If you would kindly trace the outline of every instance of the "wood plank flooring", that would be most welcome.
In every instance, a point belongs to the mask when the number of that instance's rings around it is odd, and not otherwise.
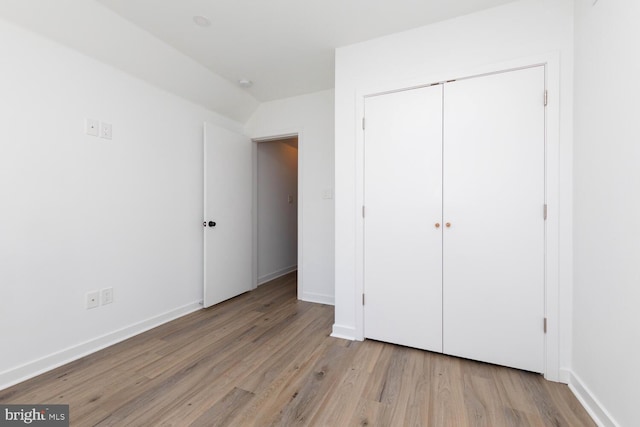
[[[546,381],[539,375],[374,341],[352,342],[329,337],[333,320],[333,307],[297,301],[295,272],[215,307],[194,313],[0,392],[0,403],[70,404],[71,425],[78,426],[412,426],[595,426],[566,385]]]

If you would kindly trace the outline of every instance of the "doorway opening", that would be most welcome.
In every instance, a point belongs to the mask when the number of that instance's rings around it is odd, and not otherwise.
[[[256,208],[254,214],[254,254],[257,286],[261,285],[298,270],[299,252],[298,248],[299,210],[298,162],[299,155],[298,134],[267,139],[255,140],[254,195],[254,204]]]

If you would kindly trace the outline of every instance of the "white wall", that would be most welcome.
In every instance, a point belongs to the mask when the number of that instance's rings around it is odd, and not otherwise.
[[[605,425],[640,426],[638,409],[640,376],[638,365],[640,358],[640,124],[638,113],[640,58],[638,54],[640,2],[624,0],[600,0],[594,7],[592,1],[575,0],[575,44],[576,48],[575,99],[575,190],[574,243],[575,251],[573,385]]]
[[[333,190],[334,122],[334,92],[330,90],[261,104],[246,125],[247,133],[254,138],[261,138],[299,133],[299,157],[298,161],[299,187],[299,231],[298,238],[301,245],[298,261],[299,298],[307,301],[334,304],[334,208],[332,194]],[[331,191],[331,198],[323,198],[326,190]]]
[[[240,122],[246,121],[258,106],[258,102],[244,90],[224,79],[186,55],[178,51],[115,13],[96,1],[78,0],[1,0],[0,5],[0,17],[20,25],[122,70],[136,77]],[[186,31],[198,32],[202,29],[192,24]]]
[[[356,250],[357,220],[361,210],[357,203],[357,171],[356,144],[360,119],[357,115],[358,101],[367,89],[378,87],[399,88],[435,76],[453,77],[495,64],[540,55],[559,54],[560,68],[560,93],[551,93],[552,101],[560,104],[559,153],[560,169],[554,172],[560,175],[559,235],[561,264],[559,273],[560,289],[560,363],[566,373],[570,361],[571,251],[572,104],[572,79],[573,5],[571,0],[522,0],[496,8],[339,49],[336,53],[336,87],[335,91],[336,119],[335,164],[336,204],[335,243],[336,305],[334,335],[349,338],[357,338],[356,304],[361,304],[356,284]]]
[[[198,308],[202,295],[202,123],[207,120],[241,130],[241,126],[85,56],[0,20],[0,205],[0,336],[3,342],[0,357],[0,388],[161,322]],[[112,141],[84,135],[84,118],[100,119],[113,125]],[[85,310],[85,293],[113,286],[114,303],[91,310]]]
[[[257,266],[258,283],[261,284],[296,269],[297,265],[298,169],[298,156],[297,143],[295,139],[286,141],[279,140],[257,143]]]

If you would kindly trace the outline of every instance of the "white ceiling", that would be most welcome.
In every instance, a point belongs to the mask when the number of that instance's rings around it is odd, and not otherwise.
[[[229,0],[96,0],[116,13],[170,45],[234,84],[241,78],[251,79],[255,85],[246,91],[259,101],[267,101],[332,88],[334,84],[334,49],[336,48],[508,3],[512,0]],[[195,15],[203,15],[211,19],[212,25],[205,28],[196,26],[193,21]]]

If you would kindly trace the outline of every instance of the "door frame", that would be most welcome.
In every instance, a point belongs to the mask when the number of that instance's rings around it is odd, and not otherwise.
[[[365,97],[403,90],[408,90],[450,80],[476,77],[537,66],[545,66],[545,85],[550,100],[545,111],[545,197],[548,208],[548,215],[545,224],[545,314],[547,320],[547,331],[545,335],[544,364],[544,375],[547,380],[568,382],[568,378],[561,371],[561,362],[570,359],[571,301],[563,291],[561,300],[560,277],[560,206],[559,201],[560,183],[560,57],[558,52],[487,65],[473,69],[440,73],[428,76],[422,76],[409,80],[388,82],[359,89],[356,94],[356,186],[354,211],[358,213],[355,219],[356,226],[355,271],[355,338],[360,341],[364,340],[364,310],[361,296],[364,291],[364,220],[360,213],[364,204],[364,130],[359,121],[364,117]]]
[[[252,212],[253,256],[253,275],[254,289],[258,286],[257,262],[258,258],[257,233],[258,216],[257,171],[257,145],[260,143],[279,140],[294,137],[298,137],[297,181],[298,185],[297,196],[297,298],[299,299],[304,293],[303,267],[304,263],[303,252],[303,195],[303,145],[303,133],[302,129],[294,128],[296,129],[286,129],[265,133],[250,137],[253,144],[252,151],[253,175],[253,204],[254,208]]]

